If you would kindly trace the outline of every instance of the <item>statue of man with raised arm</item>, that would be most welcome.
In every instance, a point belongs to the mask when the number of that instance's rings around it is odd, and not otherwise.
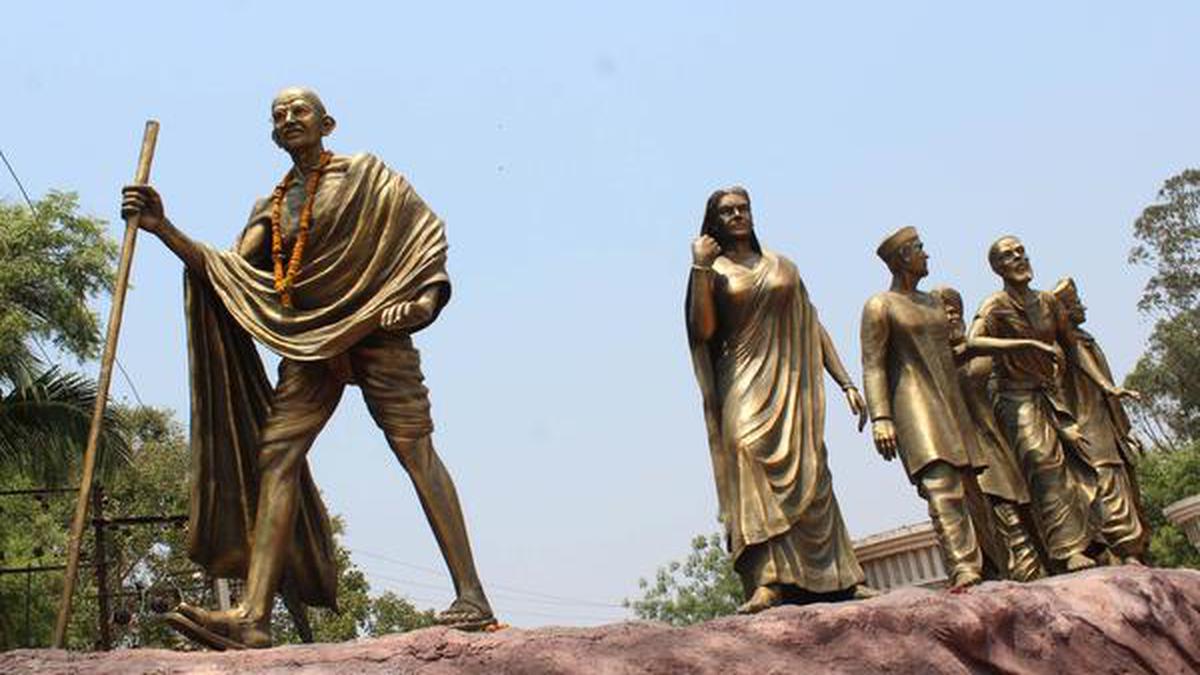
[[[256,203],[234,249],[223,252],[194,241],[170,223],[157,192],[147,185],[124,188],[123,212],[139,214],[140,227],[158,236],[186,265],[185,286],[191,390],[192,491],[188,553],[213,576],[246,578],[242,603],[228,611],[212,611],[181,604],[167,621],[190,638],[215,649],[271,646],[270,614],[275,594],[285,583],[310,605],[336,607],[336,569],[328,519],[310,474],[305,456],[349,383],[360,386],[371,415],[412,480],[453,579],[458,599],[438,617],[443,624],[477,630],[496,624],[476,571],[461,508],[452,479],[434,449],[428,395],[411,335],[434,321],[450,296],[443,222],[428,208],[404,178],[370,155],[341,156],[325,150],[324,141],[336,125],[314,90],[291,87],[280,92],[271,104],[272,138],[291,158],[294,165],[270,195]],[[257,340],[282,357],[275,386],[269,385],[252,341]]]

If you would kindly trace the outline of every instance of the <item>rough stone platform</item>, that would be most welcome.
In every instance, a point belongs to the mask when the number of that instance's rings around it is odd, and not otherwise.
[[[1123,567],[1101,569],[1029,584],[988,583],[960,595],[914,589],[901,590],[866,602],[778,608],[754,617],[730,617],[683,629],[642,621],[588,628],[509,629],[490,634],[466,634],[438,628],[341,644],[293,646],[250,652],[225,653],[134,650],[105,653],[71,653],[53,650],[21,650],[0,654],[0,673],[90,674],[177,673],[419,673],[423,675],[459,673],[518,674],[569,673],[607,674],[710,673],[755,675],[809,673],[1087,673],[1200,673],[1200,572]]]

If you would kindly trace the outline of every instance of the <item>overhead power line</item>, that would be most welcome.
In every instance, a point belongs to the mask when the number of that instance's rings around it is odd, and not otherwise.
[[[501,610],[499,614],[524,615],[560,620],[588,621],[606,623],[623,620],[624,617],[558,613],[507,606],[504,602],[492,603]],[[440,599],[410,594],[406,588],[397,588],[407,600],[431,604],[435,604],[445,601],[445,597]],[[376,574],[370,574],[371,577],[387,582],[403,584],[413,583],[407,580],[393,578],[386,575]],[[388,584],[381,584],[386,588]]]
[[[489,588],[503,590],[524,596],[529,596],[564,604],[597,607],[625,609],[623,605],[607,602],[576,598],[551,594],[494,583],[488,583]],[[360,549],[347,549],[354,553],[359,554],[393,564],[445,578],[447,575],[443,572],[427,567],[406,562],[381,554]]]
[[[21,193],[30,210],[36,212],[36,210],[29,196],[11,164],[1,149],[0,152],[0,156]]]

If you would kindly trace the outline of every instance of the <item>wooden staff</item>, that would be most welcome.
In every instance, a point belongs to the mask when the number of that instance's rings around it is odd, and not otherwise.
[[[76,507],[70,533],[67,565],[52,643],[53,648],[63,648],[71,611],[74,589],[78,571],[81,543],[93,480],[98,445],[111,379],[127,287],[138,228],[138,214],[125,218],[126,226],[108,324],[105,347],[102,355],[97,385],[97,391],[87,441]],[[134,180],[135,184],[144,185],[148,183],[159,127],[157,120],[147,120]]]

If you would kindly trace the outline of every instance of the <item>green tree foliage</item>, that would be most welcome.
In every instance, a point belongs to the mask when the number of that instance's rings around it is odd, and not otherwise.
[[[56,366],[18,381],[0,379],[0,470],[25,475],[40,485],[59,485],[65,483],[83,454],[96,396],[95,384],[81,375],[61,372]],[[109,475],[114,466],[129,462],[129,449],[121,415],[110,407],[105,413],[98,455],[100,475]]]
[[[71,193],[52,192],[29,208],[0,201],[0,416],[0,470],[32,476],[40,483],[62,483],[83,449],[95,395],[94,386],[80,376],[60,371],[36,358],[33,347],[47,341],[64,353],[82,359],[94,356],[101,343],[97,317],[86,303],[112,287],[116,246],[104,235],[104,221],[79,215],[76,197]],[[116,415],[108,415],[101,447],[102,467],[122,459],[126,449]]]
[[[94,357],[101,344],[98,319],[86,302],[111,289],[114,275],[113,266],[117,251],[116,245],[106,237],[104,220],[79,215],[77,198],[73,193],[51,192],[35,204],[32,213],[26,206],[0,202],[0,316],[0,371],[11,375],[12,369],[31,362],[30,340],[47,340],[66,353],[82,358]]]
[[[366,634],[375,637],[395,633],[405,632],[434,625],[435,621],[435,612],[431,609],[419,610],[408,600],[389,590],[371,599],[371,609],[366,626]]]
[[[180,600],[215,608],[215,599],[204,573],[186,557],[186,530],[176,523],[125,525],[105,528],[113,646],[191,648],[169,628],[156,616]],[[138,408],[121,411],[131,459],[103,482],[105,518],[137,516],[174,516],[188,513],[190,450],[182,428],[167,409]],[[317,610],[309,612],[315,640],[329,642],[414,629],[432,624],[434,612],[417,610],[410,602],[389,592],[372,598],[367,578],[354,564],[340,540],[343,524],[335,517],[340,613]],[[75,495],[71,493],[38,498],[31,496],[0,497],[0,568],[61,564],[66,556],[66,541]],[[62,572],[0,575],[0,650],[49,644],[62,582]],[[94,528],[85,532],[82,562],[67,645],[74,649],[92,649],[98,638],[98,608]],[[299,642],[299,637],[281,601],[273,618],[278,643]],[[0,475],[0,491],[36,487],[27,475]],[[25,622],[27,598],[29,605],[29,625]]]
[[[105,527],[105,536],[110,615],[119,619],[113,623],[113,641],[116,646],[174,646],[177,640],[152,615],[180,598],[203,602],[208,592],[197,569],[186,557],[183,527],[166,523]],[[130,462],[110,471],[101,483],[104,496],[101,513],[105,518],[186,514],[188,493],[187,474],[190,459],[183,431],[168,411],[148,408],[115,411],[123,419]],[[40,497],[12,496],[0,500],[0,551],[4,568],[62,564],[66,557],[67,534],[77,494],[73,492]],[[61,570],[27,575],[0,575],[0,649],[48,645],[62,586]],[[79,576],[67,646],[76,649],[92,649],[98,639],[98,585],[96,576],[95,527],[89,527],[84,533]],[[28,476],[13,472],[0,480],[1,489],[25,489],[39,486]],[[25,604],[29,597],[29,627],[26,631]]]
[[[1179,530],[1166,520],[1161,509],[1174,501],[1200,493],[1200,383],[1195,376],[1200,370],[1200,170],[1187,170],[1166,180],[1155,203],[1145,208],[1133,227],[1137,241],[1129,256],[1130,262],[1151,267],[1152,273],[1139,302],[1139,309],[1157,319],[1146,350],[1124,384],[1143,393],[1144,401],[1129,406],[1140,431],[1151,440],[1152,452],[1148,452],[1137,468],[1144,513],[1153,530],[1148,555],[1150,563],[1161,566],[1200,566],[1200,555]]]
[[[110,610],[118,620],[114,626],[114,643],[120,646],[173,646],[179,644],[179,639],[154,616],[183,599],[200,604],[211,601],[211,591],[200,569],[187,558],[186,533],[182,523],[151,523],[106,528],[109,590],[117,594],[110,600]],[[182,516],[188,513],[190,452],[184,431],[169,410],[141,407],[123,411],[130,438],[131,462],[108,481],[104,488],[103,515],[108,518],[138,516]],[[123,625],[118,621],[127,616],[130,621]]]
[[[1163,567],[1188,567],[1200,569],[1200,553],[1186,538],[1183,532],[1167,520],[1162,512],[1163,508],[1174,502],[1200,493],[1200,443],[1193,443],[1174,451],[1161,451],[1148,453],[1137,467],[1137,472],[1145,515],[1150,524],[1152,532],[1147,561],[1153,565]]]
[[[58,564],[65,559],[67,529],[73,508],[74,492],[40,495],[0,495],[0,568],[13,569]],[[0,575],[0,650],[29,646],[48,646],[61,585],[61,572],[30,572]],[[40,487],[25,475],[0,472],[0,491],[25,490]],[[80,625],[78,611],[68,637],[77,638],[86,627]],[[90,559],[90,541],[81,553],[85,559]],[[82,582],[90,570],[86,568],[80,572]]]
[[[1127,386],[1142,391],[1146,401],[1133,409],[1140,429],[1157,445],[1172,446],[1177,442],[1200,439],[1200,386],[1193,374],[1200,371],[1200,170],[1187,170],[1167,180],[1158,194],[1157,201],[1144,209],[1133,226],[1137,242],[1129,256],[1129,262],[1150,267],[1152,272],[1139,302],[1139,309],[1157,319],[1147,349],[1126,381]]]
[[[658,570],[653,581],[639,579],[639,587],[643,592],[641,599],[624,601],[625,606],[631,608],[639,618],[666,622],[676,626],[688,625],[734,613],[742,600],[742,585],[734,570],[730,557],[723,547],[721,534],[697,536],[691,541],[691,550],[684,562],[674,561]]]

